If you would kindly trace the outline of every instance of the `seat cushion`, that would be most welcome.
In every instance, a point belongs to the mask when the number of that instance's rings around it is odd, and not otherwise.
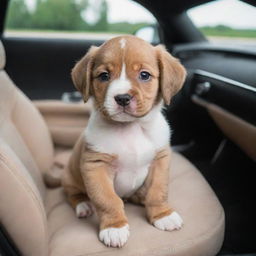
[[[48,190],[46,198],[46,206],[49,230],[49,250],[51,256],[112,255],[170,255],[199,256],[216,255],[222,244],[224,232],[224,213],[223,209],[211,188],[196,168],[188,162],[185,158],[174,152],[171,166],[171,170],[169,192],[169,200],[172,207],[182,215],[185,224],[181,230],[170,232],[158,230],[147,222],[144,207],[131,204],[125,204],[125,209],[129,222],[131,234],[127,243],[123,248],[119,249],[105,247],[98,239],[98,220],[96,214],[86,219],[77,219],[73,210],[67,202],[64,194],[62,188]]]
[[[53,146],[49,132],[45,123],[38,111],[24,94],[16,87],[3,68],[5,64],[5,54],[2,43],[0,41],[0,193],[0,217],[1,225],[4,227],[22,255],[30,256],[31,255],[44,256],[48,254],[48,232],[46,228],[47,222],[43,201],[46,191],[42,176],[42,172],[46,172],[51,168],[53,159]]]

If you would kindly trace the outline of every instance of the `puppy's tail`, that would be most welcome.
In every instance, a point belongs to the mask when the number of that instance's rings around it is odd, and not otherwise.
[[[61,186],[61,178],[63,170],[63,168],[59,168],[58,166],[54,166],[54,168],[44,174],[44,181],[47,187],[52,188],[56,188]]]

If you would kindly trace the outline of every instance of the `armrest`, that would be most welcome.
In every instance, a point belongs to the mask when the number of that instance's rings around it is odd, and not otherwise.
[[[58,100],[37,100],[32,102],[36,106],[43,116],[51,134],[53,142],[56,146],[73,147],[76,141],[86,126],[91,112],[91,108],[92,108],[90,103],[66,103],[62,101]]]

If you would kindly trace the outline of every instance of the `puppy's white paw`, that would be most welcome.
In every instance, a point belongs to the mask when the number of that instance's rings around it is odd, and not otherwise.
[[[93,213],[93,212],[92,208],[90,204],[84,201],[85,202],[82,202],[78,204],[77,205],[75,210],[76,212],[76,216],[79,218],[87,217],[92,215]]]
[[[99,234],[99,238],[106,246],[117,247],[122,247],[127,241],[130,233],[129,230],[129,226],[127,223],[126,225],[120,228],[109,228],[101,230]]]
[[[171,231],[177,229],[177,230],[181,228],[183,224],[183,221],[179,214],[176,212],[172,212],[171,214],[155,221],[153,224],[155,227],[161,230]]]

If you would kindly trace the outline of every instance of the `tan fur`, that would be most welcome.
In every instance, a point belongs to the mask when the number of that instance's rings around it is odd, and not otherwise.
[[[160,87],[163,99],[164,99],[165,104],[170,104],[170,101],[173,96],[180,90],[184,82],[186,76],[186,72],[184,67],[181,65],[179,61],[166,51],[166,49],[161,45],[155,47],[157,52],[157,57],[159,62],[160,76]]]
[[[171,97],[177,93],[183,84],[186,74],[184,67],[180,64],[178,60],[169,54],[164,47],[160,45],[155,47],[140,39],[132,36],[124,36],[127,43],[125,48],[123,49],[118,46],[121,37],[117,37],[111,40],[99,47],[91,47],[87,54],[76,64],[72,71],[72,78],[76,87],[82,94],[85,102],[92,94],[95,99],[95,107],[101,110],[103,115],[109,119],[108,114],[102,106],[106,95],[107,88],[110,82],[119,77],[121,70],[123,61],[127,62],[126,68],[127,74],[133,86],[130,94],[136,98],[138,103],[137,112],[136,116],[139,117],[146,115],[152,108],[152,100],[156,103],[160,100],[159,93],[161,94],[166,104],[169,104]],[[137,75],[139,70],[149,71],[153,77],[149,83],[142,83],[138,82]],[[101,83],[97,78],[99,74],[104,71],[111,71],[111,80],[107,83]]]
[[[87,54],[76,64],[72,71],[72,79],[75,86],[78,91],[82,94],[84,101],[86,103],[90,96],[91,75],[91,73],[93,65],[93,60],[98,48],[99,47],[92,46],[89,50]]]
[[[103,104],[109,83],[120,76],[123,62],[125,61],[126,65],[126,73],[133,86],[129,93],[137,99],[137,109],[136,116],[141,117],[148,113],[152,108],[162,97],[166,103],[169,103],[172,96],[180,89],[185,78],[185,71],[181,64],[174,58],[161,46],[154,47],[140,39],[130,36],[125,36],[126,44],[125,48],[118,47],[121,36],[107,42],[100,47],[92,47],[86,55],[77,63],[72,71],[72,78],[76,87],[83,95],[85,102],[92,95],[95,101],[95,106],[107,120],[112,121],[105,110]],[[90,199],[95,207],[100,220],[100,229],[104,229],[110,227],[121,227],[128,223],[124,211],[124,206],[123,202],[114,191],[113,182],[114,177],[113,168],[115,164],[116,156],[93,151],[86,142],[83,136],[81,136],[75,146],[69,163],[62,178],[62,185],[67,195],[71,205],[75,208],[78,203]],[[168,186],[168,178],[170,158],[170,149],[167,148],[157,153],[152,163],[147,177],[143,186],[128,200],[145,205],[148,218],[151,223],[160,218],[169,215],[172,211],[167,202]],[[142,70],[148,71],[152,76],[150,82],[144,82],[138,81],[138,72]],[[106,71],[111,72],[111,81],[107,82],[101,82],[98,78],[99,73]]]
[[[72,207],[75,208],[78,203],[89,200],[89,197],[95,207],[100,220],[100,230],[109,227],[121,227],[128,223],[125,215],[123,202],[116,194],[113,187],[113,183],[112,166],[116,157],[108,154],[105,154],[92,151],[86,143],[83,137],[80,137],[76,144],[68,166],[65,171],[64,175],[62,177],[62,185],[68,197],[68,199]]]

